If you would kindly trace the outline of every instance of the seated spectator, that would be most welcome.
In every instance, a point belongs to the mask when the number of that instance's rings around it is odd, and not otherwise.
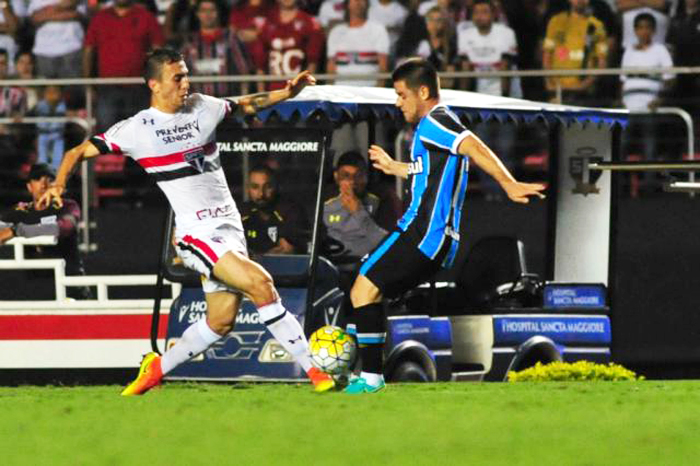
[[[637,16],[642,13],[646,13],[651,14],[655,18],[657,26],[652,39],[653,43],[665,43],[672,12],[676,10],[678,0],[658,1],[660,0],[616,0],[618,12],[622,17],[622,47],[626,49],[634,46],[637,42],[634,25],[634,21]]]
[[[0,91],[0,117],[21,117],[25,115],[27,111],[27,97],[26,92],[23,88],[16,86],[4,86]],[[0,48],[0,80],[4,80],[9,78],[9,56],[7,50]],[[7,134],[7,129],[3,132]]]
[[[622,68],[638,67],[651,68],[666,68],[674,66],[669,52],[664,45],[652,42],[656,24],[655,17],[649,13],[641,13],[634,19],[634,28],[637,41],[635,45],[625,50],[622,61]],[[662,89],[671,87],[672,75],[637,74],[620,76],[623,83],[622,90],[622,99],[626,108],[634,112],[648,112],[658,107]],[[626,131],[625,146],[629,152],[629,140],[633,138],[638,139],[640,148],[644,155],[646,160],[651,160],[657,157],[658,148],[657,139],[658,128],[654,121],[653,117],[640,115],[630,117],[630,128]]]
[[[65,149],[64,137],[65,127],[65,123],[56,123],[45,122],[36,124],[38,133],[37,142],[37,154],[39,162],[50,165],[56,171],[60,165]],[[39,102],[32,112],[35,116],[42,117],[65,117],[67,109],[60,86],[50,85],[44,88],[43,97]]]
[[[270,0],[241,0],[231,11],[229,18],[229,23],[239,35],[239,38],[245,43],[251,43],[257,40],[265,21],[269,16],[273,7],[273,2]]]
[[[390,47],[389,36],[384,26],[367,19],[368,11],[368,0],[346,0],[347,21],[336,26],[330,33],[327,43],[327,73],[332,74],[344,75],[349,74],[373,74],[387,72]],[[337,79],[334,84],[340,85],[363,86],[383,85],[382,81],[346,79]]]
[[[284,200],[280,198],[277,180],[275,172],[264,164],[249,170],[248,190],[249,200],[242,205],[241,212],[248,248],[251,253],[258,254],[299,254],[307,252],[307,243],[310,239],[307,222],[301,207],[295,203]]]
[[[32,23],[36,28],[34,39],[33,53],[36,58],[36,69],[37,75],[47,78],[69,78],[81,76],[82,62],[82,48],[84,36],[82,21],[85,20],[86,10],[85,3],[77,0],[30,0],[28,10]]]
[[[39,247],[33,252],[29,252],[28,257],[35,258],[63,258],[66,262],[66,275],[84,275],[84,270],[78,247],[78,225],[81,214],[78,204],[71,199],[66,198],[62,199],[63,205],[59,206],[55,204],[42,209],[37,209],[37,202],[55,178],[55,174],[51,167],[45,164],[36,164],[31,167],[26,187],[32,198],[31,203],[21,202],[12,209],[0,215],[0,220],[12,226],[0,229],[0,244],[5,242],[15,237],[32,237],[46,235],[52,235],[58,238],[57,246]],[[90,297],[89,289],[82,287],[69,287],[67,296],[78,299],[86,299]]]
[[[258,74],[276,76],[295,75],[305,69],[313,73],[318,70],[322,56],[325,37],[319,22],[311,15],[299,9],[297,0],[278,0],[278,7],[272,11],[264,23],[258,39],[252,47]],[[286,79],[276,82],[260,83],[258,91],[281,89],[286,85]]]
[[[557,14],[550,19],[544,43],[543,62],[543,69],[573,69],[606,68],[607,63],[608,45],[606,32],[602,22],[589,14],[588,7],[589,0],[569,0],[570,8],[566,11]],[[558,85],[562,91],[561,103],[576,105],[591,105],[596,103],[595,90],[596,76],[568,76],[546,78],[546,87],[552,96],[551,101],[558,101],[556,94]]]
[[[191,75],[248,75],[253,74],[253,64],[246,47],[238,37],[233,29],[229,27],[223,28],[221,10],[215,0],[198,0],[196,10],[199,25],[199,29],[188,38],[183,48],[183,54]],[[193,92],[200,92],[207,95],[224,96],[240,95],[249,93],[249,83],[225,83],[192,83]]]
[[[343,153],[338,159],[334,173],[334,180],[338,195],[327,200],[324,205],[323,212],[323,221],[329,237],[341,243],[344,248],[339,258],[346,257],[354,262],[358,261],[373,249],[387,235],[387,230],[379,225],[381,212],[380,198],[374,194],[367,192],[367,165],[365,160],[357,151]],[[383,206],[385,211],[387,206]]]
[[[390,57],[395,58],[396,45],[404,26],[405,21],[408,15],[408,10],[396,0],[370,0],[370,5],[368,13],[368,20],[384,25],[389,35],[390,47]]]

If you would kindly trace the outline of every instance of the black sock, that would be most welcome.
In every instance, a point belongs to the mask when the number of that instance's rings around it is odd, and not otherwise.
[[[383,352],[385,336],[385,317],[382,303],[373,303],[371,304],[359,307],[353,310],[353,319],[356,323],[357,331],[357,339],[359,346],[359,350],[362,361],[362,371],[379,374],[383,374]]]

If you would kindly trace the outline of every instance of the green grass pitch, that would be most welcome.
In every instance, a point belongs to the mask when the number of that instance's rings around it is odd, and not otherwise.
[[[471,383],[392,385],[382,394],[354,397],[339,393],[313,394],[308,385],[254,384],[221,385],[171,383],[143,397],[118,397],[120,387],[0,387],[0,465],[329,465],[399,464],[403,465],[696,465],[700,448],[700,384],[696,382],[643,382],[475,384]]]

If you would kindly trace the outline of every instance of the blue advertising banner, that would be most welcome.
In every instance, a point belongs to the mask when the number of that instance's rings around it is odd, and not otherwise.
[[[548,337],[556,343],[564,345],[609,345],[611,341],[611,331],[609,317],[602,315],[589,316],[585,315],[573,315],[569,316],[553,315],[494,315],[493,319],[494,331],[494,346],[516,346],[537,335]]]
[[[606,289],[604,285],[600,284],[569,284],[549,283],[544,286],[544,295],[543,299],[545,308],[556,309],[571,309],[575,308],[592,309],[601,309],[606,307]]]

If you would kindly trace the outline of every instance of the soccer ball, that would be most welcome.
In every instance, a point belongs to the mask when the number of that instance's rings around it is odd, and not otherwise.
[[[311,336],[309,342],[311,361],[314,366],[326,373],[333,375],[340,375],[348,372],[356,356],[356,345],[352,337],[339,327],[328,325],[315,331]]]

